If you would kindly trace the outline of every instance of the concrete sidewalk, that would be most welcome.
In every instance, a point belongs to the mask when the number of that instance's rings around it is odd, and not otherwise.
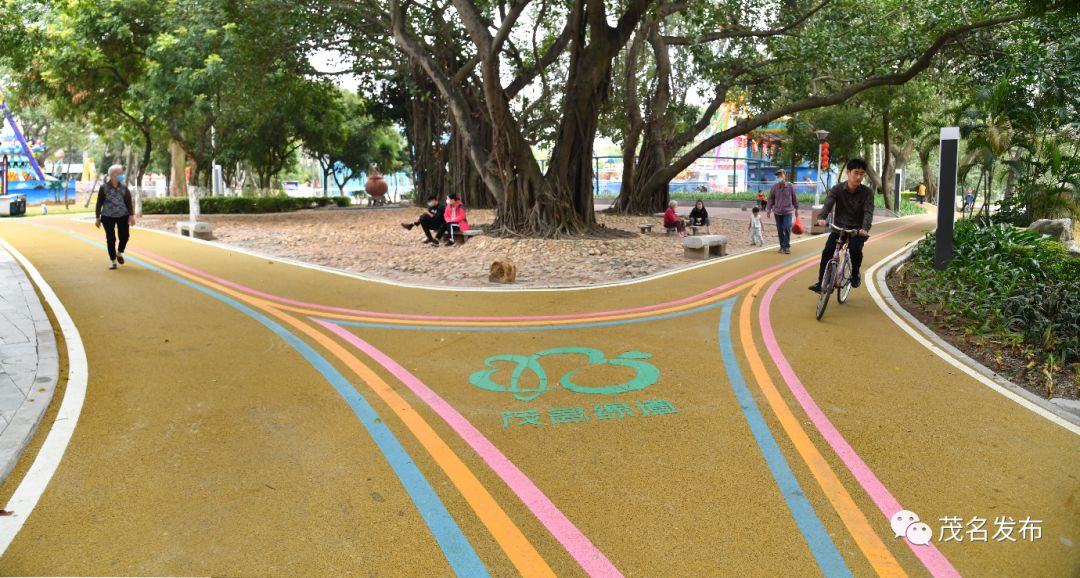
[[[56,340],[51,323],[32,284],[16,260],[6,251],[0,248],[0,482],[7,478],[34,433],[52,398],[58,381],[59,357]]]

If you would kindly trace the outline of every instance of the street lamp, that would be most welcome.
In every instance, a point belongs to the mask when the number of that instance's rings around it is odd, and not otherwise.
[[[816,136],[819,145],[818,149],[817,178],[818,182],[821,183],[821,176],[820,172],[822,167],[822,146],[826,141],[827,137],[830,133],[828,130],[820,129],[813,132]],[[820,191],[818,186],[815,186],[815,205],[819,204],[819,199]]]

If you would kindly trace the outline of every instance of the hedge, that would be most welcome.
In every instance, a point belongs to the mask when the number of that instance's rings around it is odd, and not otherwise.
[[[303,209],[333,205],[344,207],[352,203],[348,197],[317,197],[299,198],[283,196],[251,197],[232,197],[214,196],[200,199],[200,212],[207,214],[232,214],[289,212]],[[189,200],[185,197],[168,197],[143,200],[143,214],[187,214],[189,210]]]

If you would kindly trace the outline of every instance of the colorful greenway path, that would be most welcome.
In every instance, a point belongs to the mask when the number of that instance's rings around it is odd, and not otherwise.
[[[973,379],[907,333],[861,288],[817,323],[810,285],[823,238],[796,244],[791,255],[762,252],[624,286],[558,291],[500,292],[438,291],[375,283],[137,229],[122,270],[105,271],[99,232],[84,222],[50,218],[0,222],[0,236],[39,272],[78,329],[86,361],[85,402],[49,415],[30,451],[0,493],[14,515],[0,517],[0,575],[122,575],[697,576],[748,575],[1074,576],[1080,573],[1080,434]],[[866,250],[867,270],[924,234],[934,223],[923,216],[879,224]],[[910,509],[927,527],[900,526],[911,537],[933,533],[926,546],[895,535],[889,516]],[[66,446],[44,434],[70,428],[77,422]]]

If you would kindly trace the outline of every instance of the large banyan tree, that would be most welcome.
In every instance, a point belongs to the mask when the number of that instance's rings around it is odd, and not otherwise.
[[[426,143],[411,142],[417,162],[439,162],[467,176],[496,205],[496,229],[513,234],[550,237],[590,234],[596,231],[593,197],[593,145],[602,124],[613,128],[625,154],[622,189],[613,209],[630,213],[653,212],[667,204],[667,184],[680,172],[724,142],[784,116],[845,101],[874,87],[903,84],[931,66],[946,71],[964,57],[955,47],[970,35],[992,35],[1013,22],[1065,9],[1066,2],[928,0],[916,3],[845,0],[620,0],[608,3],[602,0],[309,0],[309,6],[332,7],[361,68],[395,68],[410,75],[413,98],[428,98],[428,108],[417,107],[438,118],[427,126]],[[716,109],[737,95],[747,104],[734,126],[705,138],[699,138]],[[436,156],[417,149],[440,145],[440,130],[445,145]],[[539,145],[552,152],[543,164],[534,152]]]

